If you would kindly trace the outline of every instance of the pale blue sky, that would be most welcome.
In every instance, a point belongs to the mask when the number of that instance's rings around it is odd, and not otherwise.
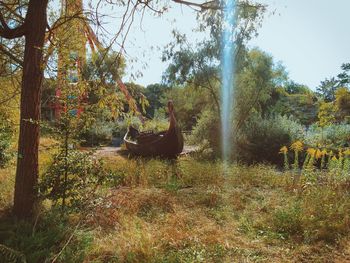
[[[276,61],[281,61],[289,73],[291,79],[297,82],[305,84],[314,90],[323,78],[337,75],[340,71],[341,63],[350,62],[350,0],[261,0],[269,5],[269,12],[276,10],[274,15],[266,14],[262,27],[257,38],[251,41],[250,45],[258,47],[272,55]],[[130,63],[129,72],[143,71],[143,76],[136,79],[137,83],[146,85],[160,81],[162,73],[166,66],[161,60],[162,47],[172,40],[170,31],[174,26],[194,40],[203,37],[190,31],[196,25],[195,14],[187,7],[174,4],[172,8],[162,19],[149,16],[145,16],[143,22],[143,32],[136,22],[129,36],[129,40],[127,44],[127,50],[130,56],[138,59],[138,62]],[[129,80],[130,73],[125,79]],[[144,67],[146,62],[148,66]]]
[[[340,71],[341,64],[346,62],[350,63],[350,0],[265,0],[269,5],[271,10],[276,9],[276,14],[265,18],[263,26],[260,30],[259,37],[251,42],[251,45],[255,45],[268,52],[273,55],[276,60],[280,60],[287,68],[291,79],[301,83],[306,84],[313,89],[319,85],[320,81],[327,77],[336,76]]]

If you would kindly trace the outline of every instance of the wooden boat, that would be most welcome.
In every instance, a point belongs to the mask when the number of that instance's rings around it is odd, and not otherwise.
[[[124,141],[127,149],[132,153],[136,155],[147,156],[175,157],[181,153],[183,149],[184,142],[182,133],[177,124],[174,113],[174,107],[172,101],[168,101],[169,118],[170,122],[168,130],[157,133],[149,132],[140,132],[136,129],[130,126],[128,130],[124,137]]]

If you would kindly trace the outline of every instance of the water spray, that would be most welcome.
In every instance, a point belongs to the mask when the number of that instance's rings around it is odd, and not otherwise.
[[[232,150],[232,113],[234,98],[234,77],[235,65],[234,61],[235,57],[235,37],[236,15],[236,0],[223,0],[223,17],[221,47],[221,74],[222,79],[221,94],[221,111],[222,145],[222,156],[225,163],[231,158]]]

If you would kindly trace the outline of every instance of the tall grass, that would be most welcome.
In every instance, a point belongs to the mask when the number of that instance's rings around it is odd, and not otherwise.
[[[108,185],[101,186],[98,193],[91,202],[91,207],[84,213],[84,217],[73,213],[65,219],[50,219],[49,214],[54,215],[54,211],[46,212],[37,227],[38,235],[33,240],[25,229],[20,237],[2,239],[0,242],[25,253],[29,262],[34,262],[35,250],[26,248],[26,242],[32,243],[39,248],[41,259],[51,260],[61,252],[56,262],[261,262],[265,261],[280,262],[297,262],[307,259],[318,262],[331,262],[337,254],[343,254],[350,227],[350,199],[349,182],[327,170],[312,169],[307,175],[313,174],[316,179],[311,181],[306,175],[302,175],[298,181],[294,180],[295,170],[288,170],[284,172],[267,165],[247,166],[233,163],[224,171],[221,162],[205,162],[186,157],[182,157],[174,162],[157,159],[125,159],[120,156],[106,156],[105,161],[106,169],[113,169]],[[51,157],[47,156],[41,160],[49,161]],[[32,224],[23,228],[34,229]],[[28,241],[19,245],[21,239]],[[76,228],[78,220],[81,224]],[[71,240],[64,246],[72,235]],[[344,255],[340,259],[347,259]]]

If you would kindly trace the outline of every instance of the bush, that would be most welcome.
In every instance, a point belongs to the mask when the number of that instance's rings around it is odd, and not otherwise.
[[[110,144],[112,139],[112,135],[114,126],[114,122],[100,120],[96,120],[93,124],[84,130],[80,135],[80,139],[82,139],[83,140],[82,145],[87,146],[99,146],[103,144]]]
[[[232,150],[234,154],[233,158],[247,163],[261,162],[265,161],[276,164],[282,164],[282,158],[278,153],[282,145],[289,145],[291,141],[299,140],[303,140],[305,135],[304,128],[301,124],[288,117],[279,115],[266,118],[265,119],[258,115],[254,115],[248,119],[239,131],[232,131],[233,135]],[[190,143],[198,145],[203,156],[212,158],[219,157],[221,153],[221,146],[220,121],[216,114],[209,111],[204,111],[197,123],[190,137]]]
[[[100,160],[93,156],[91,152],[82,152],[75,150],[69,150],[67,153],[63,150],[54,156],[52,163],[44,174],[39,186],[41,198],[52,200],[55,206],[62,206],[62,208],[83,209],[93,197],[93,195],[99,186],[113,179],[110,172],[104,168],[103,164]]]
[[[273,163],[279,163],[280,159],[278,153],[280,146],[288,144],[291,140],[290,134],[286,131],[278,124],[274,118],[267,119],[263,119],[258,116],[256,116],[248,120],[236,138],[236,146],[235,153],[238,158],[243,161],[249,163],[260,162],[267,161]]]
[[[305,141],[306,144],[313,146],[321,145],[325,147],[349,147],[350,131],[350,124],[334,124],[327,126],[322,129],[322,128],[316,125],[311,125],[306,134]]]
[[[192,132],[191,136],[189,138],[189,143],[194,145],[198,145],[200,149],[200,152],[203,157],[214,158],[220,156],[221,142],[220,137],[221,139],[220,128],[220,121],[217,115],[208,109],[207,111],[202,112],[198,121]]]
[[[11,123],[4,113],[0,113],[0,167],[4,167],[6,164],[11,158],[11,154],[9,153],[9,149],[11,145],[11,142],[13,131]]]

